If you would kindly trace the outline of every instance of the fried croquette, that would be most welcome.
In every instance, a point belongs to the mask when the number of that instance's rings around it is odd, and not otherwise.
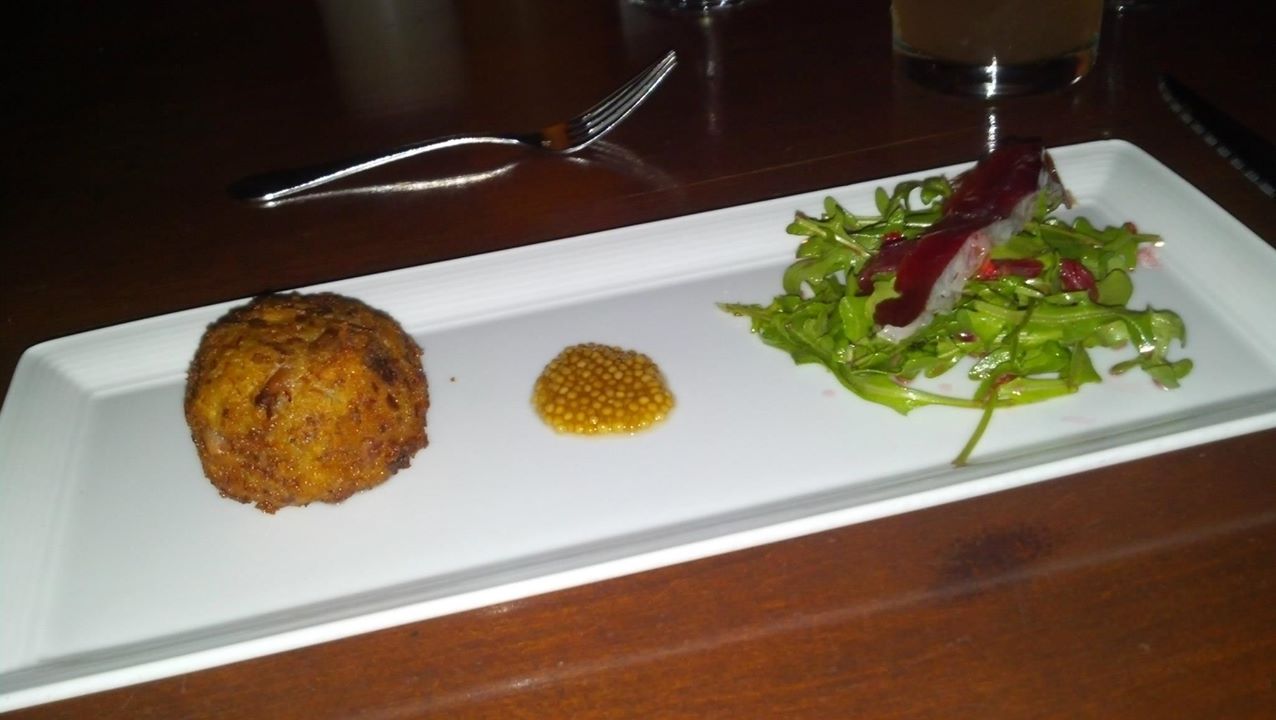
[[[272,513],[284,506],[303,506],[316,501],[334,503],[379,484],[409,464],[414,454],[427,445],[425,422],[429,401],[420,348],[392,317],[357,300],[333,294],[288,294],[264,296],[234,309],[207,328],[188,373],[184,411],[206,475],[222,495]]]

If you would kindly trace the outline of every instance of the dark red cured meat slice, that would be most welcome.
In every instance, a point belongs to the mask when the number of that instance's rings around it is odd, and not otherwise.
[[[955,178],[953,192],[944,206],[944,216],[1008,218],[1025,195],[1034,193],[1041,188],[1041,175],[1044,165],[1044,147],[1038,143],[1016,142],[1004,145],[985,156],[971,169]]]
[[[900,234],[883,241],[877,254],[872,257],[858,275],[858,287],[861,294],[870,294],[873,290],[873,279],[877,274],[897,271],[900,263],[912,247],[912,242],[907,240]]]
[[[942,218],[915,242],[910,253],[901,261],[895,282],[895,289],[901,296],[883,301],[876,307],[874,320],[879,324],[901,327],[908,325],[924,311],[935,282],[973,233],[987,224],[982,218],[960,218],[951,216]]]
[[[919,236],[899,264],[894,287],[900,296],[880,303],[875,310],[875,321],[881,326],[907,327],[926,312],[937,283],[964,249],[982,253],[988,248],[967,242],[1020,212],[1026,199],[1034,196],[1041,187],[1045,163],[1043,146],[1032,143],[1013,143],[996,149],[956,180],[953,193],[945,205],[942,218],[926,232]],[[963,284],[980,265],[976,261],[960,280]],[[999,234],[1019,229],[999,227]],[[978,238],[992,240],[1005,238]]]

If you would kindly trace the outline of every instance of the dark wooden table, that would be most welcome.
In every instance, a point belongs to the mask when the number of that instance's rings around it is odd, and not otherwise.
[[[1051,144],[1124,137],[1152,153],[1269,241],[1276,239],[1276,207],[1168,113],[1154,86],[1159,72],[1170,71],[1274,141],[1272,11],[1244,3],[1152,1],[1106,17],[1100,62],[1093,74],[1067,92],[988,103],[936,95],[893,76],[886,1],[762,0],[706,21],[656,13],[615,0],[317,2],[35,3],[10,9],[4,52],[4,186],[0,217],[0,391],[25,348],[48,339],[186,308],[969,160],[982,148],[991,114],[1003,133],[1041,135]],[[14,712],[13,717],[865,717],[1268,718],[1276,707],[1276,434],[1264,432],[875,522],[186,675]],[[513,169],[483,183],[377,196],[344,196],[264,210],[227,199],[225,185],[241,175],[463,130],[533,127],[577,111],[669,47],[684,59],[664,88],[609,140],[637,162],[572,162],[489,149],[409,162],[360,180],[373,183],[473,173],[518,160]]]

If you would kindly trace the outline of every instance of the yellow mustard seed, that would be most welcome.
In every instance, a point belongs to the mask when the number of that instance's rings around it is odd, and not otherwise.
[[[665,418],[674,406],[674,398],[655,363],[644,354],[607,345],[588,343],[568,347],[550,362],[536,381],[533,392],[533,404],[543,421],[559,432],[579,434],[630,433],[650,427]]]

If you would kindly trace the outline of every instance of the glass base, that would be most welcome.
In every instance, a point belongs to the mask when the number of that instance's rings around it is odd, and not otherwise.
[[[1064,88],[1081,79],[1094,65],[1097,51],[1092,47],[1045,60],[1017,65],[1000,65],[980,66],[945,61],[920,55],[908,48],[896,45],[895,56],[905,76],[921,85],[949,94],[994,98],[1045,92]]]
[[[677,13],[700,14],[709,14],[735,7],[744,3],[748,0],[629,0],[635,4],[658,10]]]

